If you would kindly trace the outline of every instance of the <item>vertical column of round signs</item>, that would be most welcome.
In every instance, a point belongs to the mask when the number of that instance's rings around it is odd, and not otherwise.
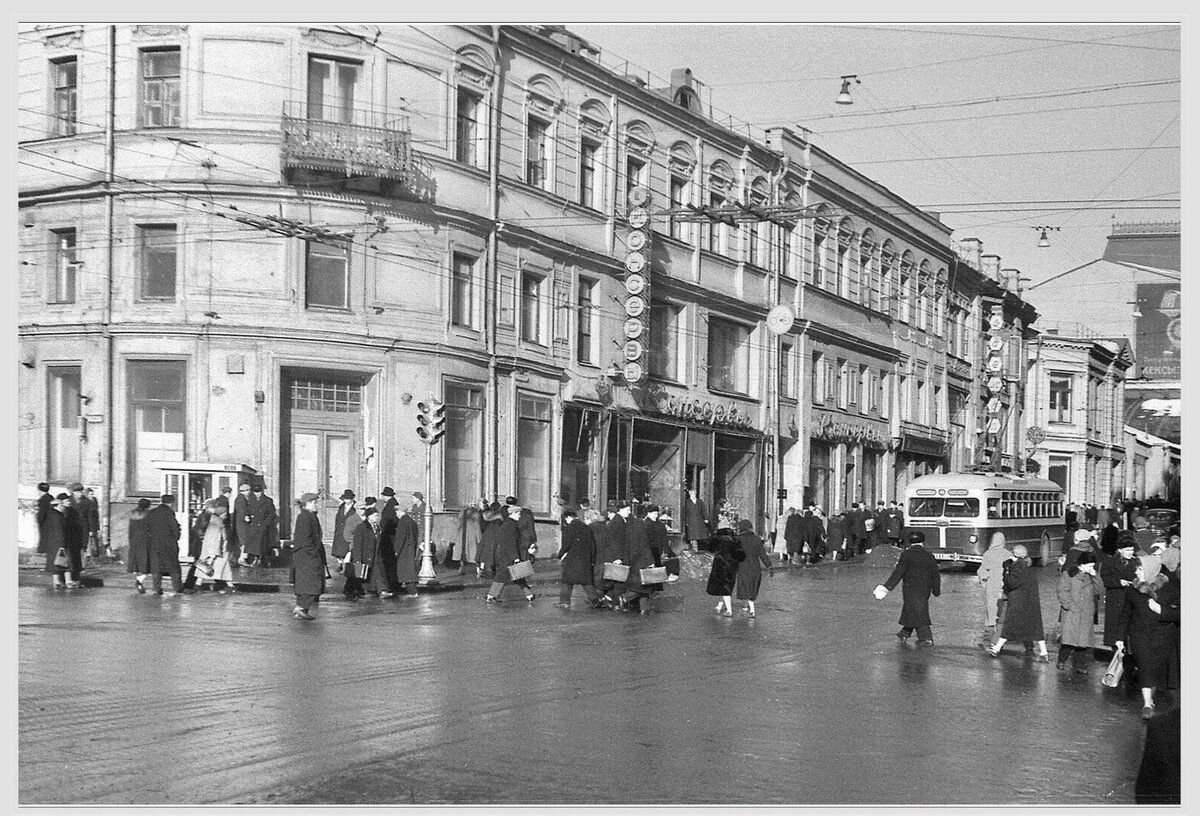
[[[1006,344],[1003,334],[1003,317],[1000,307],[994,307],[988,318],[987,353],[985,360],[985,370],[987,398],[985,428],[987,446],[994,449],[993,456],[999,456],[998,435],[1002,426],[1001,413],[1003,409],[1001,396],[1004,388],[1004,356]]]
[[[647,188],[639,186],[629,190],[627,205],[627,221],[630,229],[626,239],[627,254],[623,262],[626,270],[624,284],[626,293],[624,302],[626,317],[623,328],[623,377],[628,384],[637,384],[645,377],[648,353],[650,298],[650,248],[649,210],[651,195]]]

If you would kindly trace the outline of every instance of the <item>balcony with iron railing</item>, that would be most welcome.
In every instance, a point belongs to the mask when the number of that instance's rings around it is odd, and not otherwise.
[[[412,174],[412,155],[407,117],[367,110],[327,109],[321,111],[325,118],[308,116],[309,105],[301,102],[285,102],[281,120],[281,160],[284,168],[302,168],[320,171],[343,173],[347,176],[366,176],[408,181]]]

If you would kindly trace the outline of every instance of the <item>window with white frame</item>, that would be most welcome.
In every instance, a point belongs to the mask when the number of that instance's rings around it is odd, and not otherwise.
[[[580,277],[578,285],[577,308],[577,361],[582,364],[597,365],[599,354],[599,337],[597,333],[598,310],[595,299],[596,289],[598,285],[596,281]]]
[[[185,458],[186,405],[186,369],[183,361],[130,361],[127,368],[127,480],[129,492],[158,494],[161,487],[161,471],[152,463],[156,460],[181,461]]]
[[[795,398],[795,354],[794,343],[782,339],[780,343],[779,376],[779,391],[782,398]]]
[[[51,231],[53,251],[53,262],[49,292],[49,302],[65,304],[77,302],[77,274],[79,265],[76,254],[76,229],[61,229]]]
[[[476,318],[477,309],[476,286],[476,271],[478,258],[465,253],[455,252],[452,256],[451,295],[451,322],[457,326],[473,329],[478,329]]]
[[[826,278],[825,270],[828,236],[830,228],[828,221],[824,219],[818,219],[814,222],[813,231],[812,254],[813,284],[817,286],[824,286]]]
[[[876,266],[874,256],[875,248],[873,233],[867,229],[860,238],[858,246],[858,264],[860,289],[858,302],[870,308],[878,308],[879,297]]]
[[[710,318],[708,328],[708,387],[714,390],[745,394],[749,392],[750,343],[750,329],[744,325],[716,318]]]
[[[1049,421],[1055,423],[1069,423],[1073,422],[1072,411],[1073,378],[1070,374],[1058,373],[1051,373],[1049,387]]]
[[[519,394],[518,400],[517,445],[517,471],[516,475],[517,497],[522,505],[537,513],[550,512],[550,476],[552,472],[551,451],[551,399]]]
[[[683,322],[683,307],[673,304],[656,302],[651,305],[649,335],[654,344],[650,354],[650,372],[652,376],[675,382],[682,381],[683,343],[684,339]]]
[[[181,125],[181,53],[179,47],[144,49],[139,53],[139,67],[141,83],[138,113],[140,126],[149,128],[160,127],[177,127]]]
[[[177,262],[177,227],[172,224],[151,225],[137,226],[139,261],[139,299],[173,301],[176,296]]]
[[[885,419],[889,418],[891,406],[893,401],[893,373],[885,370],[882,370],[879,382],[879,392],[880,396],[878,405],[880,417]]]
[[[600,185],[598,183],[599,178],[597,173],[598,161],[601,145],[599,141],[589,137],[583,137],[580,142],[578,186],[578,204],[593,209],[601,209]]]
[[[825,355],[820,352],[813,352],[812,359],[810,390],[811,400],[814,404],[821,404],[825,403],[826,386],[825,382],[826,372]]]
[[[47,409],[48,478],[59,482],[79,478],[81,473],[81,440],[80,436],[81,406],[81,365],[53,366],[47,369],[48,376]]]
[[[871,377],[871,371],[866,365],[860,365],[856,383],[857,395],[856,403],[859,409],[860,413],[868,413],[869,409]]]
[[[933,387],[932,404],[932,410],[931,423],[933,427],[940,428],[945,428],[945,407],[942,399],[943,389],[935,383]]]
[[[483,387],[461,384],[446,384],[444,388],[445,416],[445,431],[443,450],[443,500],[446,507],[453,508],[464,507],[476,501],[482,494],[482,478],[483,464],[482,435]]]
[[[836,365],[837,392],[837,406],[840,408],[846,408],[850,401],[850,389],[851,387],[847,360],[838,357]]]
[[[529,116],[527,120],[526,137],[526,168],[525,181],[530,185],[544,189],[549,190],[549,123],[535,116]]]
[[[362,63],[354,61],[314,56],[310,56],[308,61],[307,112],[308,119],[345,124],[355,124],[355,106],[358,93],[358,85],[363,73]]]
[[[872,369],[869,374],[870,378],[867,390],[868,395],[867,404],[867,410],[871,412],[880,412],[880,398],[881,392],[880,373]]]
[[[705,239],[703,248],[716,253],[722,253],[725,241],[725,224],[720,221],[710,217],[705,229]],[[724,195],[720,192],[713,190],[709,192],[708,207],[714,210],[724,207],[726,199]]]
[[[911,299],[912,277],[914,270],[911,260],[902,258],[900,264],[897,296],[898,294],[899,319],[904,322],[911,322]]]
[[[481,95],[460,86],[457,91],[456,124],[456,160],[477,168],[485,168],[487,146],[481,113],[483,108]]]
[[[831,360],[826,360],[825,388],[824,400],[826,404],[832,405],[836,405],[838,400],[839,384],[835,362]]]
[[[669,233],[671,237],[681,240],[687,240],[687,222],[683,221],[677,213],[685,208],[688,201],[688,193],[689,179],[680,175],[672,174],[669,179],[669,207],[672,212],[670,219]]]
[[[78,57],[72,56],[50,61],[50,70],[53,119],[52,134],[56,136],[68,136],[76,134],[78,125],[77,111]]]
[[[630,155],[626,157],[624,203],[628,207],[630,192],[637,187],[648,187],[649,171],[648,162],[641,156]]]
[[[342,242],[305,240],[305,306],[312,308],[349,309],[349,247]]]
[[[899,409],[900,419],[904,421],[911,421],[913,418],[913,401],[910,389],[910,377],[904,374],[900,374],[898,387]]]
[[[525,270],[521,277],[521,331],[523,340],[541,345],[546,345],[545,312],[543,306],[546,296],[545,291],[547,276]]]
[[[923,425],[927,425],[931,424],[929,395],[930,385],[925,379],[917,379],[917,412],[916,421]]]

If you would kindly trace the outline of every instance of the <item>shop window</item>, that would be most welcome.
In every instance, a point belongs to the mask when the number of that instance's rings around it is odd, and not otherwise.
[[[156,460],[182,461],[185,457],[186,405],[185,363],[173,361],[139,362],[129,362],[127,372],[127,475],[129,492],[154,494],[159,492],[161,471],[152,463]]]
[[[551,463],[550,459],[551,413],[551,400],[525,395],[518,395],[517,457],[517,499],[534,512],[543,513],[549,512]]]
[[[444,401],[446,405],[446,430],[443,448],[443,500],[447,508],[461,508],[477,500],[482,494],[482,427],[483,389],[479,387],[447,384],[444,390]]]
[[[81,410],[81,366],[56,366],[48,369],[47,417],[48,477],[52,480],[59,481],[78,479],[81,471],[81,447],[80,432]]]

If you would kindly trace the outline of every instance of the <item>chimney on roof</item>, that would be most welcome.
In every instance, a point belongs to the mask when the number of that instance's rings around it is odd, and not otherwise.
[[[996,282],[1000,282],[1000,256],[992,254],[983,254],[980,258],[980,271],[992,280]]]
[[[982,240],[972,237],[963,239],[960,243],[964,261],[977,270],[981,270],[981,266]]]
[[[694,113],[698,114],[702,113],[701,100],[699,94],[699,81],[695,80],[690,68],[677,68],[670,71],[670,97],[673,103]]]
[[[1015,268],[1005,268],[1000,271],[1000,276],[999,281],[1004,287],[1010,291],[1016,291],[1019,287],[1019,283],[1020,271]]]

